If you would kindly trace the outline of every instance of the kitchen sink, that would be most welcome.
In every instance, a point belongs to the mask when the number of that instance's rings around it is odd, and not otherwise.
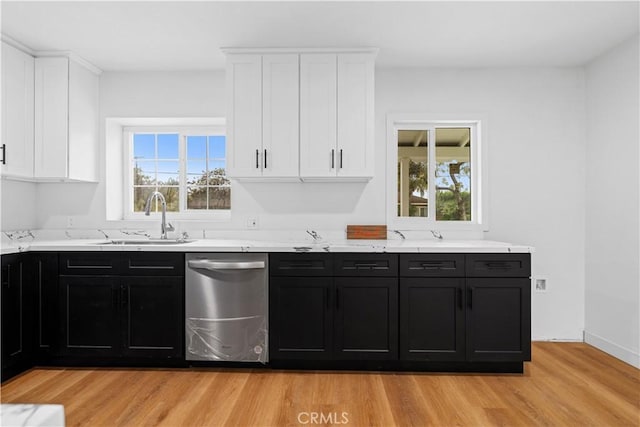
[[[195,240],[175,239],[141,239],[137,240],[129,239],[122,239],[120,240],[111,240],[97,243],[97,245],[172,245],[190,243]]]

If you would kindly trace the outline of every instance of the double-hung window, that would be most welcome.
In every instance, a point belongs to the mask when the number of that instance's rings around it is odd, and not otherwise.
[[[218,217],[228,217],[231,206],[231,186],[226,174],[226,141],[223,127],[188,128],[138,127],[125,128],[125,139],[127,146],[125,163],[127,167],[124,194],[125,218],[134,219],[143,215],[147,200],[154,191],[162,193],[166,201],[168,212],[172,212],[174,217],[185,219],[212,219]],[[161,210],[160,203],[156,197],[151,207],[153,212]]]
[[[482,189],[483,178],[481,160],[481,120],[433,120],[416,116],[393,116],[388,119],[387,157],[390,176],[387,189],[387,215],[389,225],[397,229],[422,230],[476,230],[486,227],[486,215],[483,210]]]

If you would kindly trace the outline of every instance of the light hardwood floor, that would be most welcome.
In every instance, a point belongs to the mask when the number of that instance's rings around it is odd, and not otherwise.
[[[603,426],[640,425],[640,371],[583,343],[533,343],[533,362],[526,365],[525,374],[462,374],[287,371],[211,369],[187,370],[138,369],[34,369],[2,385],[0,390],[2,403],[56,403],[64,405],[68,426],[139,426],[146,425],[181,426],[283,426],[328,424],[358,426],[483,426],[487,425]]]

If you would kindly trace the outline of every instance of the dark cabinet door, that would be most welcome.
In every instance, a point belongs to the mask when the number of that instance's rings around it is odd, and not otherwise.
[[[120,302],[123,319],[123,338],[124,342],[123,355],[133,357],[155,357],[178,358],[183,356],[184,336],[183,316],[184,302],[182,277],[128,277],[121,278],[120,293]]]
[[[332,358],[332,319],[333,311],[331,307],[332,279],[328,277],[271,277],[270,284],[270,301],[269,305],[270,317],[270,359],[281,359],[320,360]]]
[[[398,350],[398,306],[397,279],[369,277],[360,278],[350,277],[337,277],[335,281],[335,358],[340,360],[353,359],[371,359],[376,360],[397,358]]]
[[[48,358],[54,351],[57,341],[56,337],[58,321],[58,300],[57,296],[58,288],[58,253],[32,253],[31,267],[33,276],[33,281],[35,296],[35,314],[34,319],[35,323],[33,340],[36,359],[38,363],[46,363]]]
[[[464,295],[465,281],[461,278],[401,278],[400,283],[400,356],[401,360],[429,361],[461,361],[465,359],[465,326]]]
[[[60,352],[65,355],[91,356],[116,356],[120,350],[120,319],[119,315],[120,293],[119,282],[117,278],[106,276],[60,276],[59,283],[60,328],[61,334]]]
[[[526,278],[475,278],[467,280],[467,320],[467,360],[472,361],[490,361],[501,362],[530,360],[530,280]]]
[[[2,256],[1,284],[2,318],[2,335],[1,339],[2,349],[2,381],[20,372],[19,367],[27,363],[30,356],[29,338],[30,334],[30,325],[27,307],[29,298],[24,261],[24,256],[20,255]]]

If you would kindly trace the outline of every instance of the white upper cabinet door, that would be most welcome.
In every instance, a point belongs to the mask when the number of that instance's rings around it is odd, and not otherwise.
[[[69,72],[69,59],[65,57],[35,58],[35,97],[36,101],[35,118],[35,178],[66,178],[68,174],[68,104]]]
[[[69,66],[69,116],[68,155],[69,161],[68,170],[69,178],[74,180],[98,182],[98,160],[99,156],[98,129],[99,79],[97,75],[71,60]]]
[[[3,42],[2,47],[2,142],[4,149],[0,155],[4,155],[4,162],[2,166],[2,176],[20,179],[32,179],[34,172],[34,68],[34,58],[27,54]]]
[[[227,176],[231,178],[258,177],[262,175],[263,160],[262,143],[262,64],[261,55],[255,54],[228,54],[226,67],[227,107]]]
[[[92,70],[66,57],[40,57],[35,59],[35,161],[34,174],[37,179],[43,181],[52,180],[98,182],[98,147],[98,104],[99,76]]]
[[[299,174],[298,166],[299,160],[299,56],[295,54],[274,54],[262,56],[262,147],[262,176],[272,178],[297,178]]]
[[[372,178],[374,173],[374,57],[370,54],[338,54],[337,65],[337,118],[337,173],[338,177],[367,178]]]
[[[337,75],[336,71],[337,55],[333,54],[310,54],[300,54],[300,175],[301,179],[310,178],[324,178],[336,176],[337,158],[336,132],[337,108],[336,98],[337,84]]]

